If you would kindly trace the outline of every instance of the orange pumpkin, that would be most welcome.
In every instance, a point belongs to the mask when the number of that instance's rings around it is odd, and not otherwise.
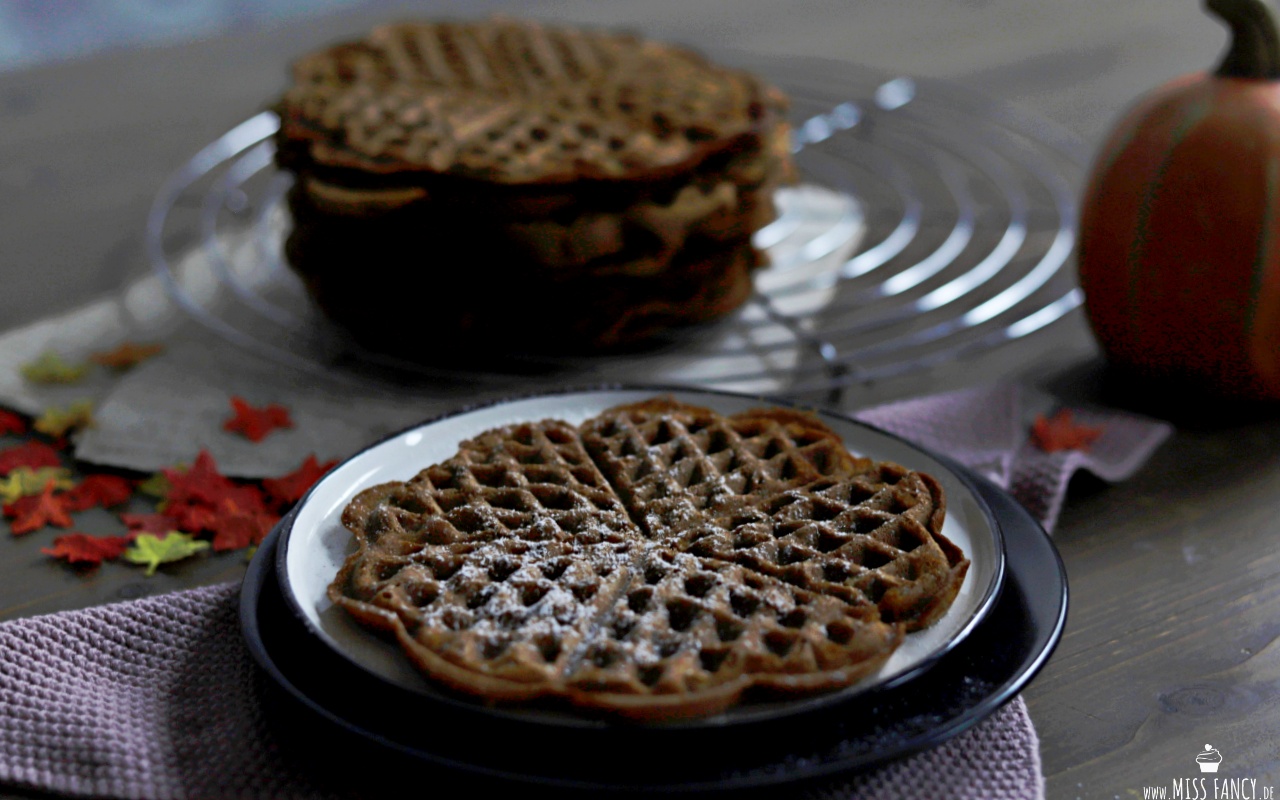
[[[1145,98],[1122,119],[1100,150],[1083,198],[1078,253],[1079,274],[1089,323],[1109,360],[1139,375],[1173,379],[1214,394],[1260,399],[1280,399],[1280,44],[1274,19],[1261,0],[1207,0],[1206,7],[1229,24],[1233,41],[1216,72],[1195,74],[1173,81]]]

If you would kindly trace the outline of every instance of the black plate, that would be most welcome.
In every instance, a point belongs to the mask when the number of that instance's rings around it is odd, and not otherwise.
[[[818,779],[848,770],[863,769],[939,744],[970,728],[1016,695],[1041,668],[1060,639],[1066,618],[1067,584],[1062,562],[1044,531],[1017,502],[985,480],[968,473],[1000,523],[1005,538],[1007,579],[1000,599],[985,621],[928,671],[899,686],[860,694],[846,703],[824,707],[807,714],[721,730],[710,744],[706,732],[693,729],[656,730],[618,725],[602,731],[559,730],[475,713],[387,688],[319,642],[289,610],[274,574],[276,531],[261,545],[246,575],[241,597],[241,625],[248,648],[277,690],[272,694],[271,719],[288,741],[331,750],[347,764],[377,761],[380,773],[400,775],[427,765],[492,779],[564,789],[623,791],[730,791]]]
[[[906,665],[895,665],[886,677],[877,676],[836,691],[799,698],[771,699],[758,695],[715,715],[651,723],[656,729],[697,728],[721,734],[725,727],[755,724],[789,716],[804,716],[822,706],[841,706],[857,694],[902,685],[925,671],[966,637],[996,605],[1004,579],[1004,546],[1000,523],[964,471],[948,459],[925,450],[896,435],[833,412],[807,409],[780,400],[759,398],[724,391],[651,385],[645,386],[574,389],[540,392],[520,398],[504,398],[450,411],[373,444],[334,469],[331,476],[380,447],[400,441],[410,431],[420,435],[442,423],[477,412],[500,411],[527,401],[543,405],[534,415],[553,414],[564,404],[597,403],[602,411],[627,400],[669,394],[685,402],[717,408],[721,401],[754,406],[762,402],[816,414],[844,438],[855,437],[855,449],[884,446],[876,440],[892,440],[909,451],[889,460],[921,466],[917,456],[936,463],[935,477],[961,485],[978,506],[994,545],[994,552],[987,552],[993,573],[976,592],[976,606],[958,631]],[[599,716],[570,711],[552,702],[543,705],[487,706],[472,697],[427,683],[405,665],[413,684],[412,690],[371,668],[346,647],[337,645],[304,607],[316,598],[302,599],[290,584],[290,550],[300,538],[294,535],[296,522],[310,504],[328,505],[333,498],[314,499],[328,478],[317,484],[278,527],[276,550],[276,577],[286,604],[311,635],[328,644],[336,653],[365,670],[370,677],[384,683],[389,699],[395,691],[424,696],[437,703],[453,705],[457,711],[539,724],[549,728],[607,729],[611,723]],[[370,633],[353,625],[361,648],[369,643]],[[395,659],[404,659],[399,646],[389,642],[387,649]],[[953,496],[947,501],[951,509],[958,508],[960,498]],[[975,581],[980,570],[971,569],[966,580]],[[337,607],[328,611],[350,624]],[[405,698],[410,703],[420,702],[419,698]],[[525,408],[514,417],[531,412]],[[329,576],[339,569],[335,563]],[[872,438],[859,441],[859,435]]]

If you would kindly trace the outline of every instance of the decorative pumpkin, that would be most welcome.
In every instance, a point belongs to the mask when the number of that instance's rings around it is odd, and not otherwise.
[[[1207,0],[1206,7],[1229,25],[1232,43],[1216,72],[1192,74],[1169,83],[1138,103],[1122,120],[1100,150],[1083,198],[1078,255],[1079,275],[1089,322],[1108,359],[1137,375],[1173,379],[1205,393],[1255,399],[1280,399],[1280,41],[1272,14],[1261,0]]]

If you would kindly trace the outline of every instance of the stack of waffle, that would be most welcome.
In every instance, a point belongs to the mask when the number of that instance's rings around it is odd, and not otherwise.
[[[746,301],[760,257],[750,236],[774,216],[770,193],[791,171],[782,94],[749,74],[719,66],[687,50],[625,35],[549,27],[526,21],[492,19],[473,23],[405,23],[375,29],[366,39],[317,51],[294,64],[293,83],[276,106],[281,117],[277,161],[296,178],[288,198],[294,226],[286,244],[286,257],[324,311],[367,345],[420,358],[467,349],[598,350],[640,341],[661,330],[724,315]]]
[[[711,714],[737,703],[750,688],[795,696],[847,686],[880,667],[908,632],[932,624],[950,607],[970,562],[941,532],[946,503],[935,480],[900,466],[851,456],[838,436],[813,416],[767,408],[726,417],[664,398],[611,410],[576,427],[551,420],[496,429],[461,444],[458,454],[404,482],[385,483],[358,494],[343,515],[358,544],[330,587],[329,597],[365,624],[394,633],[415,665],[436,682],[491,701],[560,700],[587,709],[648,721]]]

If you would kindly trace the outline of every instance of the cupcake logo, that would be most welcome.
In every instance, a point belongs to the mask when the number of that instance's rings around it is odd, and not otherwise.
[[[1220,752],[1212,747],[1210,744],[1205,744],[1205,750],[1197,755],[1195,759],[1202,773],[1216,773],[1223,758]]]
[[[1163,785],[1157,784],[1142,786],[1140,792],[1130,791],[1131,795],[1147,800],[1280,800],[1273,785],[1261,784],[1256,777],[1220,777],[1219,769],[1224,759],[1220,751],[1210,744],[1205,744],[1202,751],[1194,755],[1194,760],[1199,769],[1199,774],[1180,776]],[[1238,758],[1230,771],[1239,772],[1242,768]]]

